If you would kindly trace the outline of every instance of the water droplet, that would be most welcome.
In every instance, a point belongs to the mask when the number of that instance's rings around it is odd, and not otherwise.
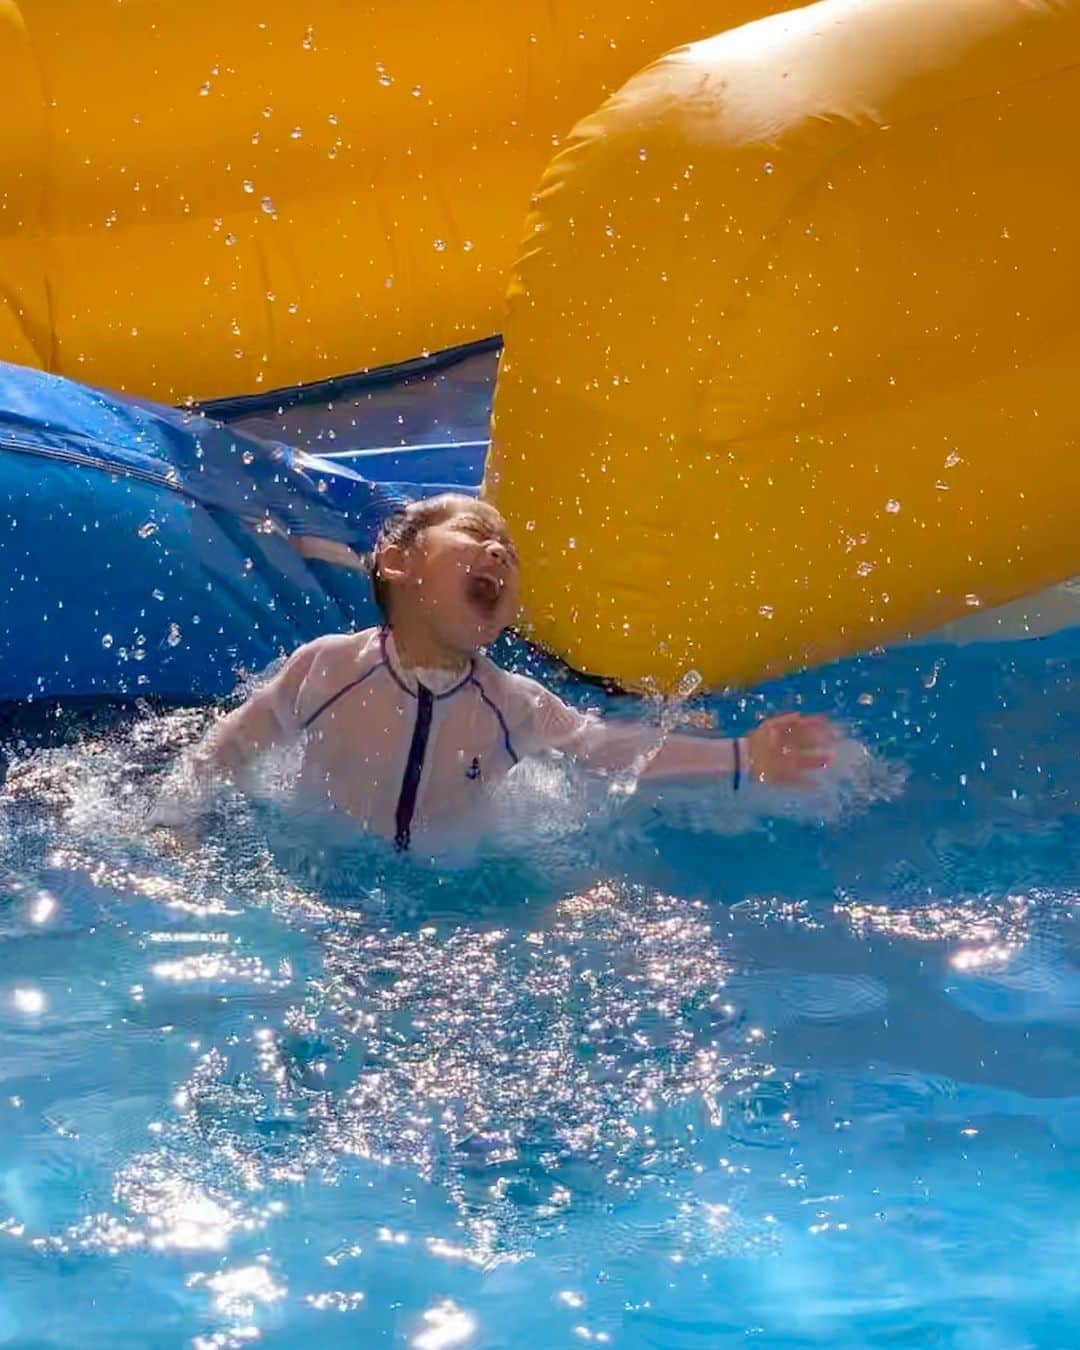
[[[164,592],[157,588],[154,588],[151,593],[152,597],[153,598],[158,601],[163,601],[165,598]]]
[[[113,646],[114,640],[113,636],[107,632],[101,639],[101,646],[107,650]]]
[[[764,604],[760,606],[758,611],[759,615],[768,619],[772,619],[774,614],[774,609],[772,605]]]
[[[262,111],[262,115],[265,119],[269,119],[273,114],[274,109],[270,106],[266,106]]]
[[[276,209],[273,200],[268,196],[264,196],[260,202],[260,208],[263,213],[276,219]]]
[[[899,513],[901,509],[901,505],[899,501],[895,499],[889,499],[886,503],[885,508],[888,513],[893,514]]]
[[[572,550],[576,548],[576,538],[570,537],[568,540],[568,548]]]
[[[648,158],[648,153],[646,148],[642,147],[643,148],[639,148],[638,155],[639,160],[645,162]]]
[[[254,183],[250,180],[243,180],[242,185],[243,191],[248,194],[253,194],[255,189]]]
[[[857,701],[860,705],[867,706],[871,706],[874,702],[874,695],[869,692],[863,692],[858,695]]]
[[[946,457],[944,462],[946,468],[950,468],[954,467],[961,462],[961,456],[953,450]]]
[[[326,480],[319,479],[317,483],[317,491],[321,494],[325,494],[328,490],[328,484]]]
[[[474,246],[472,240],[465,240],[462,245],[464,252],[471,252]]]
[[[305,30],[305,34],[302,40],[302,48],[309,51],[314,49],[315,45],[313,27],[309,25]]]
[[[139,538],[144,539],[150,538],[158,532],[158,524],[152,520],[148,520],[139,527],[137,533]]]
[[[935,661],[930,672],[923,677],[923,684],[925,688],[930,689],[935,688],[943,663],[939,661]]]
[[[774,171],[774,166],[772,162],[766,161],[763,166],[764,173],[771,175]]]
[[[534,531],[536,527],[536,522],[533,520],[528,520],[525,525],[525,529],[530,532]]]
[[[252,558],[245,558],[243,562],[243,570],[245,573],[249,573],[253,570],[254,564]]]
[[[294,140],[298,140],[302,138],[303,132],[301,127],[294,127],[290,132],[290,138]]]
[[[237,237],[232,232],[225,234],[224,241],[227,246],[234,246],[237,241]]]
[[[273,533],[275,528],[273,521],[270,517],[264,517],[256,523],[255,529],[257,534],[264,535],[269,535]]]
[[[965,595],[965,604],[969,607],[976,608],[981,607],[983,602],[979,596],[973,593],[969,593]]]
[[[411,95],[416,98],[420,97],[422,93],[422,87],[416,84],[411,91]]]
[[[209,95],[211,91],[211,85],[209,81],[206,81],[200,86],[199,95],[204,97]]]
[[[858,564],[856,571],[857,575],[861,577],[869,576],[874,571],[874,563],[867,561],[863,561]]]
[[[181,641],[181,630],[179,626],[176,622],[171,622],[167,634],[166,641],[169,647],[176,647]]]
[[[445,241],[441,239],[435,239],[433,246],[436,251],[445,251],[447,246]]]
[[[253,452],[249,449],[245,449],[241,455],[241,461],[246,467],[254,463],[255,457]]]

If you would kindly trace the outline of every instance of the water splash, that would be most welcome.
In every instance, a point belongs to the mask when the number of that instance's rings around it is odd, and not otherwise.
[[[673,730],[679,725],[686,705],[703,687],[703,679],[699,672],[692,669],[683,674],[671,695],[664,695],[653,680],[645,681],[645,694],[655,720],[656,734],[636,757],[628,770],[611,778],[609,788],[610,794],[616,798],[627,798],[635,794],[643,776],[662,749]]]

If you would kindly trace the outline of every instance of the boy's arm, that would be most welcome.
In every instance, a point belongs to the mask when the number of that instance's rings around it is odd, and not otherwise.
[[[318,652],[319,644],[317,640],[298,649],[272,679],[258,689],[238,708],[219,720],[193,749],[186,754],[150,812],[150,825],[172,826],[187,823],[202,810],[218,784],[231,781],[260,754],[293,738],[298,730],[295,714],[297,696]]]
[[[650,781],[703,778],[729,778],[735,788],[748,779],[774,786],[810,786],[813,772],[831,763],[837,731],[824,717],[784,714],[761,723],[745,737],[735,740],[670,733],[665,737],[660,728],[629,720],[605,720],[594,714],[582,714],[530,680],[530,709],[520,738],[526,754],[558,749],[597,769],[616,772],[633,772]]]
[[[642,778],[655,779],[729,775],[735,788],[744,779],[775,787],[811,787],[813,772],[827,767],[832,761],[837,732],[824,716],[787,713],[765,720],[738,741],[671,733],[645,768]]]

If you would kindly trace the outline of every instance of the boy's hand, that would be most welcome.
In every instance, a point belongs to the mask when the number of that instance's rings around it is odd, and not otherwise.
[[[827,767],[832,761],[834,748],[838,735],[836,728],[824,716],[787,713],[766,720],[746,736],[749,753],[749,776],[755,781],[769,786],[807,788],[813,785],[813,772]]]

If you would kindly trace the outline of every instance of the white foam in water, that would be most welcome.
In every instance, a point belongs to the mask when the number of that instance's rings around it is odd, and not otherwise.
[[[604,792],[585,775],[576,772],[565,762],[535,759],[522,762],[495,791],[486,824],[495,836],[505,841],[516,839],[542,841],[547,838],[572,834],[584,829],[593,813],[604,806]]]

